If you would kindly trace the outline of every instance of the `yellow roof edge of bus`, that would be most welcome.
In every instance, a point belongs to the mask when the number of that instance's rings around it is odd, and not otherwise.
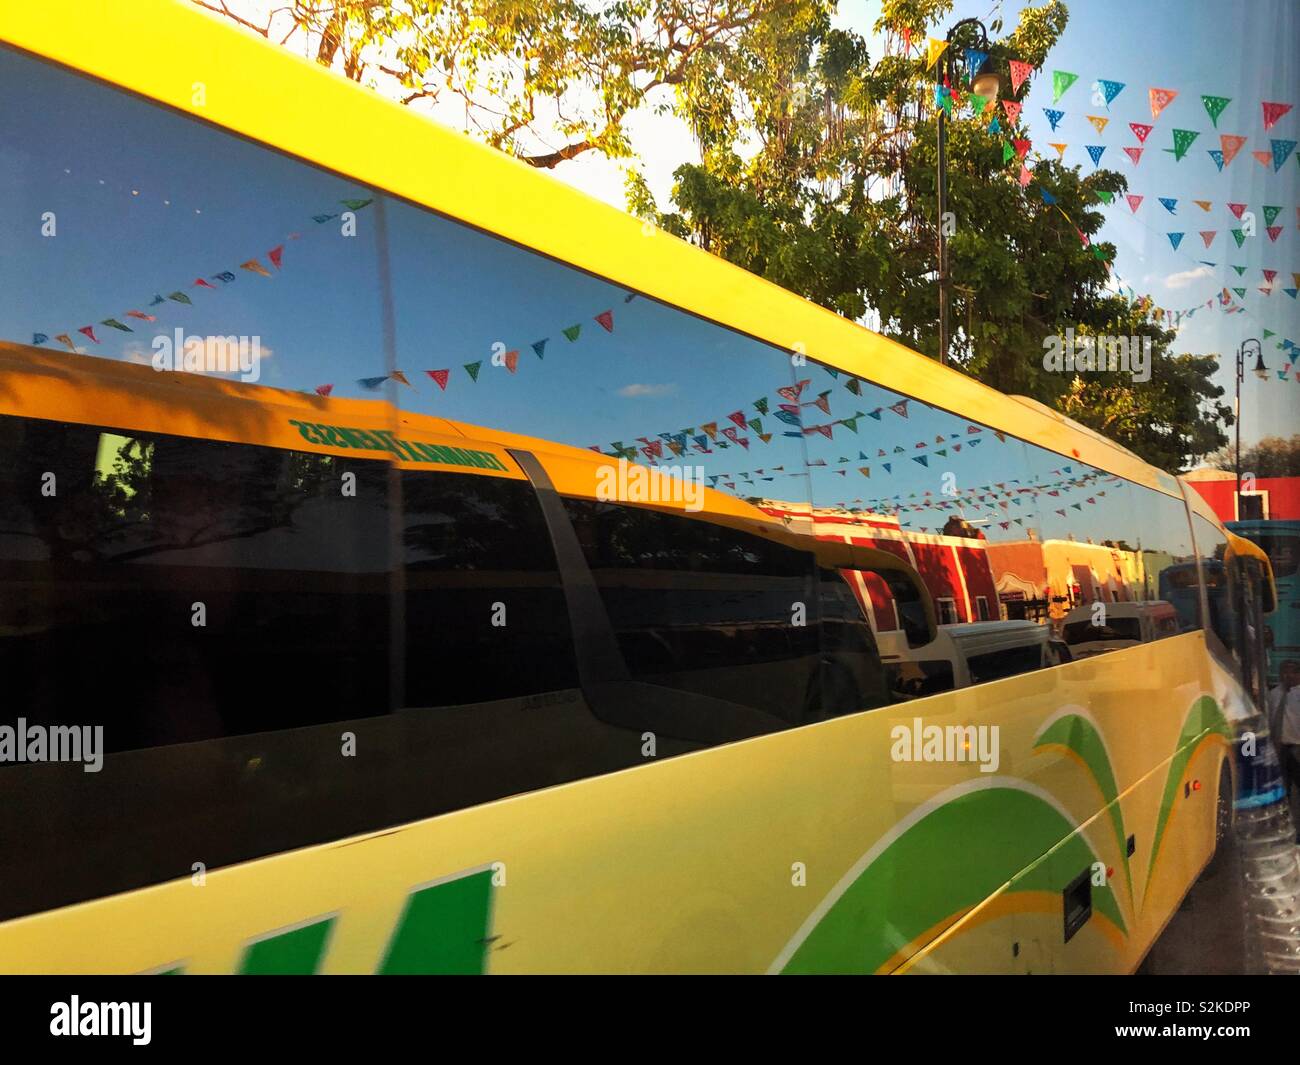
[[[997,391],[663,232],[644,230],[641,221],[327,70],[195,6],[178,0],[136,0],[118,5],[79,0],[46,0],[40,5],[0,0],[0,40],[432,209],[698,315],[1011,434],[1167,494],[1176,494],[1165,473],[1029,408],[1010,403]],[[195,104],[195,83],[203,84],[202,104]]]
[[[1264,566],[1271,582],[1273,578],[1271,561],[1267,553],[1251,540],[1247,538],[1225,529],[1224,533],[1230,554],[1253,559],[1259,562]]]

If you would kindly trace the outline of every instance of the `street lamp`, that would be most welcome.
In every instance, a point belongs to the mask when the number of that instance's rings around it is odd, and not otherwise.
[[[1234,518],[1240,520],[1241,468],[1240,442],[1241,438],[1241,386],[1244,376],[1245,354],[1252,345],[1257,355],[1257,361],[1253,372],[1260,380],[1266,380],[1269,372],[1263,361],[1261,342],[1254,337],[1243,341],[1236,354],[1235,377],[1236,387],[1234,409],[1235,437],[1235,473]]]
[[[949,340],[948,317],[948,291],[949,283],[946,234],[944,225],[947,197],[946,154],[946,110],[940,105],[937,116],[937,164],[939,321],[938,360],[941,365],[947,364]],[[979,33],[974,47],[986,55],[979,68],[972,75],[972,92],[995,103],[1000,89],[999,77],[994,70],[989,50],[987,31],[980,19],[968,18],[958,22],[946,34],[947,45],[936,67],[936,86],[952,85],[957,77],[953,54],[953,42],[964,28],[972,27]]]

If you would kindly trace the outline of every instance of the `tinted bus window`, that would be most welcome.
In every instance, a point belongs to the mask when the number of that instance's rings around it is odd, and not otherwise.
[[[577,687],[572,641],[553,548],[532,486],[526,481],[475,475],[401,471],[403,542],[405,552],[406,664],[405,706],[417,707],[447,706]]]
[[[775,719],[794,725],[816,714],[819,638],[818,599],[812,555],[712,522],[618,504],[566,499],[565,504],[596,582],[632,678],[671,689],[678,688],[763,711]]]
[[[6,573],[0,658],[12,701],[36,722],[76,720],[104,724],[107,750],[118,751],[384,714],[389,710],[387,485],[385,466],[257,447],[5,417],[0,419],[0,563]],[[356,476],[356,497],[344,498],[338,487],[343,472]]]

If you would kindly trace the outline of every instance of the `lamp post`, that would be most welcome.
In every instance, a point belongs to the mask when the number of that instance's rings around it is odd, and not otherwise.
[[[937,115],[938,278],[939,296],[939,321],[938,360],[941,365],[947,365],[949,337],[948,318],[948,290],[949,284],[946,235],[944,225],[947,202],[946,152],[946,110],[940,105]],[[974,27],[979,34],[974,47],[986,55],[978,71],[973,72],[972,92],[996,102],[1000,86],[990,58],[987,31],[982,22],[974,17],[957,22],[946,34],[947,47],[936,67],[936,87],[953,84],[956,76],[953,54],[953,41],[965,27]]]
[[[1236,354],[1235,375],[1236,390],[1234,406],[1235,440],[1235,472],[1234,519],[1240,520],[1241,468],[1240,442],[1241,438],[1241,385],[1244,378],[1245,354],[1252,346],[1257,355],[1257,362],[1253,372],[1261,380],[1267,380],[1268,369],[1263,362],[1261,342],[1254,337],[1242,342]]]

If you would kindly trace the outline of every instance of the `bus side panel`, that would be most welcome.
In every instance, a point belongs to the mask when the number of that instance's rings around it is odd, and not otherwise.
[[[1087,730],[1078,721],[1078,663],[564,785],[391,830],[209,872],[201,885],[187,879],[0,924],[0,966],[22,972],[269,971],[276,949],[254,945],[323,924],[311,971],[674,972],[891,971],[1051,851],[1062,852],[1031,886],[1059,900],[1071,876],[1094,860],[1110,860],[1119,842],[1114,828],[1089,832],[1084,850],[1063,843],[1103,809],[1096,746],[1067,747]],[[1182,692],[1172,690],[1097,708],[1092,720],[1119,762],[1111,774],[1124,781],[1143,749],[1168,761],[1189,713]],[[903,761],[899,738],[920,719],[924,722],[999,725],[996,771],[981,773],[981,765]],[[1174,905],[1207,853],[1191,805],[1173,810],[1155,879],[1162,909]],[[1142,654],[1182,661],[1196,641],[1186,637],[1107,656],[1091,670],[1117,689]],[[1207,754],[1194,758],[1188,771],[1213,780]],[[1111,907],[1133,927],[1123,895]],[[1062,732],[1056,745],[1042,731],[1054,722]],[[1112,964],[1122,972],[1132,958],[1120,952]]]

